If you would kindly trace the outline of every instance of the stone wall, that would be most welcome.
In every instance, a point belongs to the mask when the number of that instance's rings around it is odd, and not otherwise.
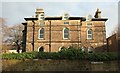
[[[2,70],[5,71],[117,71],[119,70],[119,66],[118,61],[112,61],[96,62],[87,61],[77,60],[50,60],[52,59],[44,60],[39,60],[35,59],[33,60],[3,60],[2,62],[3,66],[2,64]]]

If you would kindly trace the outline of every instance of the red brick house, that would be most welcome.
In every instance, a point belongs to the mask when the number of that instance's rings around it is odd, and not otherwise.
[[[63,14],[62,16],[56,17],[49,17],[44,15],[44,10],[42,9],[36,9],[36,13],[35,11],[36,16],[33,18],[23,18],[27,21],[25,23],[21,23],[24,25],[23,36],[23,50],[28,52],[31,51],[37,51],[52,52],[56,52],[60,51],[63,46],[67,48],[72,45],[73,46],[76,48],[82,48],[84,50],[88,49],[87,50],[89,51],[94,50],[98,48],[102,47],[102,49],[105,49],[107,47],[103,47],[101,46],[106,45],[106,37],[105,22],[109,19],[105,18],[102,18],[101,16],[101,12],[98,8],[97,10],[94,17],[91,15],[86,16],[88,17],[77,17],[71,16],[67,13]]]

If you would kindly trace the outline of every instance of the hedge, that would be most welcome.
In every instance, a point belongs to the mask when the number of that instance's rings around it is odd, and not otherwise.
[[[4,54],[2,55],[2,59],[51,59],[60,60],[64,59],[68,60],[66,59],[71,60],[84,60],[99,61],[105,61],[116,60],[120,59],[120,55],[117,54],[119,53],[111,52],[105,52],[91,53],[85,53],[80,50],[82,49],[62,49],[61,51],[57,52],[32,52],[18,53]]]

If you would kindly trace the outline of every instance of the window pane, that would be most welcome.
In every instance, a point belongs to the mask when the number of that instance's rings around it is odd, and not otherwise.
[[[88,38],[91,39],[92,39],[92,35],[88,35]]]
[[[92,34],[93,36],[92,32],[92,29],[88,29],[87,37],[88,39],[92,39]]]
[[[44,38],[44,35],[40,35],[40,38]]]
[[[69,24],[69,22],[64,22],[64,24]]]
[[[64,38],[68,38],[68,35],[64,35]]]
[[[40,33],[40,38],[44,38],[44,28],[41,28]]]
[[[41,29],[40,32],[42,35],[44,33],[44,29]]]
[[[66,27],[66,29],[64,29],[64,38],[69,38],[69,31]]]
[[[65,28],[64,33],[68,33],[68,29],[66,29]]]
[[[90,30],[88,30],[88,34],[92,34],[92,31]]]

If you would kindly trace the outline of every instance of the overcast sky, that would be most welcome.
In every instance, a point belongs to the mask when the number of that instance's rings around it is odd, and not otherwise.
[[[51,2],[47,0],[44,1],[40,0],[35,0],[34,2],[31,0],[27,1],[29,0],[4,0],[3,2],[2,0],[2,5],[0,5],[2,9],[2,11],[0,11],[0,17],[5,18],[7,19],[7,23],[6,24],[10,26],[12,25],[19,24],[23,22],[24,22],[24,17],[29,17],[35,15],[35,9],[38,8],[43,8],[45,12],[45,15],[48,16],[60,16],[65,12],[69,13],[71,17],[72,16],[82,16],[84,17],[88,15],[88,14],[92,14],[90,15],[94,16],[96,9],[99,8],[102,12],[102,17],[104,18],[108,18],[108,21],[106,23],[106,31],[107,37],[111,35],[111,33],[118,24],[118,0],[110,0],[109,1],[110,2],[103,2],[105,1],[103,0],[100,1],[102,2],[97,1],[96,3],[95,0],[92,0],[92,2],[89,2],[85,0],[83,1],[85,2],[76,0],[76,2],[66,2],[62,0],[61,1],[63,2],[54,2],[59,0],[52,0],[52,2]],[[108,1],[108,0],[105,0],[106,1]]]

